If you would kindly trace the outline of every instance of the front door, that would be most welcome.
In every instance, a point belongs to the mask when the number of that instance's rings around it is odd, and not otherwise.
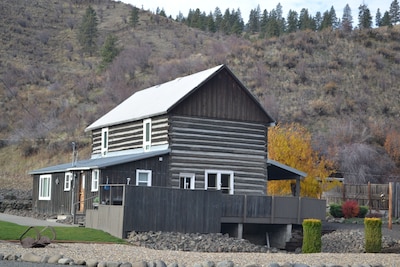
[[[83,212],[85,207],[85,174],[81,173],[79,179],[79,200],[78,211]]]

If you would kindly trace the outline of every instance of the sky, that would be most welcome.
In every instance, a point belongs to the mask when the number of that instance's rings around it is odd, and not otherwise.
[[[367,5],[373,17],[373,24],[375,24],[375,15],[379,7],[382,14],[386,11],[389,11],[390,4],[394,0],[338,0],[334,1],[314,0],[269,0],[265,1],[255,0],[241,0],[237,1],[227,0],[200,0],[202,1],[172,0],[168,1],[162,0],[122,0],[122,2],[128,3],[139,8],[152,11],[154,14],[157,8],[164,9],[168,17],[171,15],[174,20],[180,11],[184,17],[187,17],[189,9],[195,10],[198,7],[202,13],[204,11],[208,15],[210,11],[214,12],[215,8],[218,6],[223,14],[227,8],[236,10],[240,8],[243,20],[247,24],[249,17],[250,11],[260,5],[261,12],[265,9],[269,12],[270,10],[275,9],[279,2],[282,4],[283,10],[283,16],[286,18],[290,9],[300,13],[301,9],[304,8],[308,9],[309,13],[314,16],[319,10],[322,14],[333,6],[336,12],[337,19],[341,19],[344,8],[348,3],[352,11],[353,21],[354,26],[358,24],[358,7],[364,3]]]

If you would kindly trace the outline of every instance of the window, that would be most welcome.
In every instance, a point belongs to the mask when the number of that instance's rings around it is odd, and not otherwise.
[[[108,128],[104,128],[102,129],[101,142],[101,150],[102,156],[105,156],[107,154],[108,150]]]
[[[152,129],[151,123],[151,119],[147,119],[143,121],[143,147],[144,151],[149,151],[151,147],[151,127]]]
[[[195,174],[191,173],[182,173],[179,176],[179,180],[181,190],[182,189],[195,189]]]
[[[151,186],[152,175],[152,171],[150,170],[136,170],[136,185],[139,186]]]
[[[91,191],[92,192],[97,192],[99,187],[99,170],[97,169],[95,170],[93,170],[92,173]]]
[[[70,191],[71,189],[72,178],[73,176],[71,175],[74,175],[70,172],[66,172],[68,173],[65,173],[64,186],[64,191]]]
[[[51,175],[47,174],[49,175],[41,175],[39,181],[39,200],[51,200]]]
[[[208,190],[220,190],[225,194],[233,194],[234,192],[234,172],[230,171],[205,170],[205,189]]]

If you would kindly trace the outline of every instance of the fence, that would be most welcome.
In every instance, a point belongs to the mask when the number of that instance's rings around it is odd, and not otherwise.
[[[368,206],[372,210],[376,210],[376,211],[389,209],[389,184],[364,184],[360,185],[348,184],[343,184],[323,194],[322,198],[327,200],[327,204],[335,203],[340,204],[348,200],[356,200],[360,206]],[[397,218],[400,217],[400,183],[392,183],[392,198],[393,216]]]

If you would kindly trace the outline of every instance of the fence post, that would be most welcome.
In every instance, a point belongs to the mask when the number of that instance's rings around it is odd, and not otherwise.
[[[371,200],[372,202],[371,197],[371,184],[372,183],[368,182],[368,201],[369,211],[371,214],[372,205]]]
[[[389,200],[388,206],[389,204],[388,210],[389,208],[388,213],[388,227],[391,231],[392,227],[392,209],[393,207],[392,208],[393,201],[392,203],[393,199],[392,194],[393,194],[392,189],[392,184],[394,183],[390,182],[389,183],[389,198],[388,202]]]

